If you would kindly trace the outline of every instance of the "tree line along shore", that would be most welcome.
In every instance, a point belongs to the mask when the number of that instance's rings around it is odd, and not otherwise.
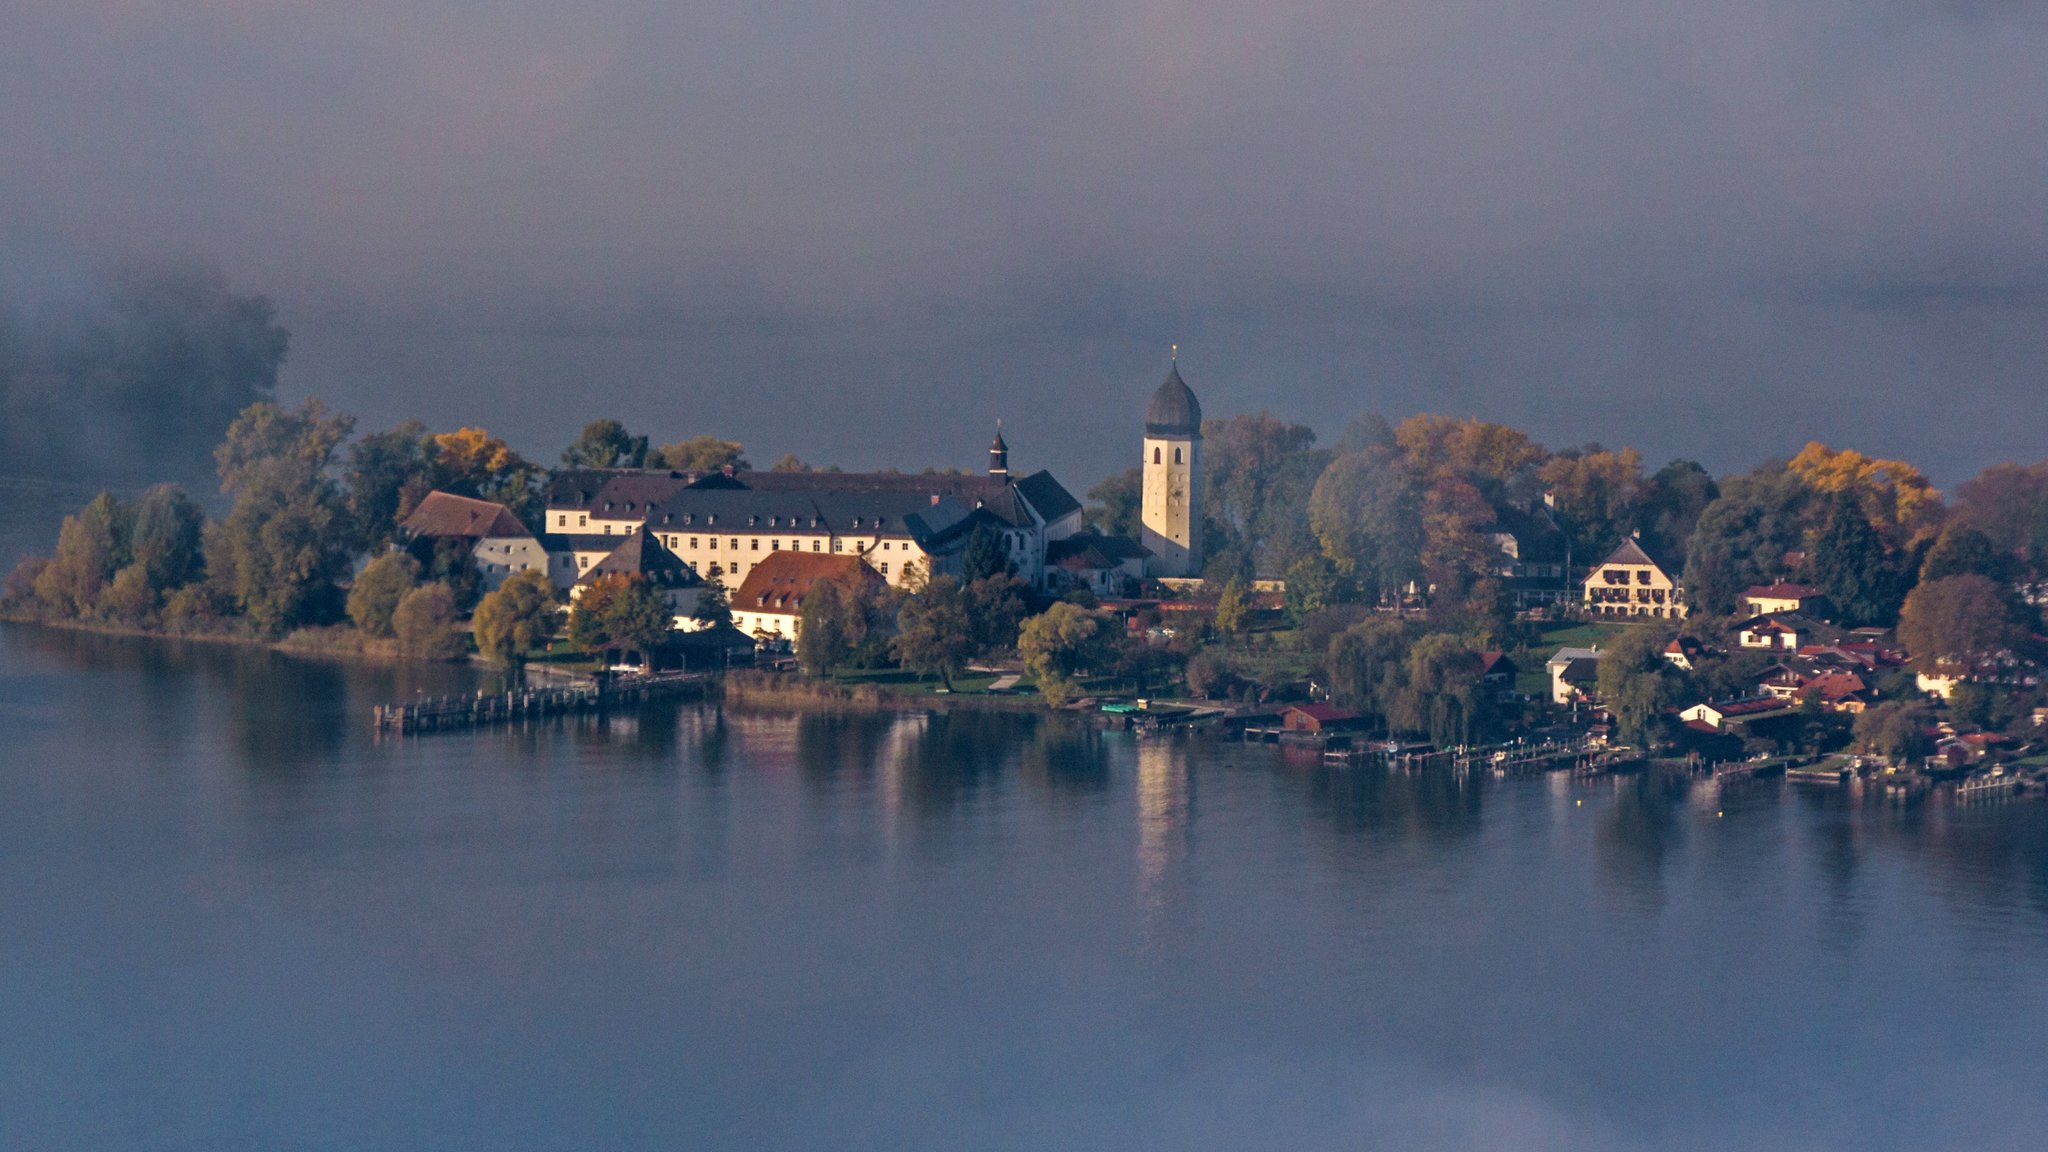
[[[1648,473],[1636,451],[1592,445],[1552,452],[1507,426],[1447,417],[1360,418],[1327,448],[1310,429],[1260,413],[1204,421],[1206,510],[1200,579],[1051,595],[1012,576],[995,541],[970,541],[955,570],[903,582],[821,579],[804,595],[792,661],[804,676],[922,691],[981,692],[998,683],[1062,706],[1082,697],[1184,696],[1262,706],[1314,699],[1342,709],[1358,728],[1445,745],[1478,743],[1572,721],[1602,726],[1613,740],[1665,751],[1697,743],[1722,752],[1859,749],[1900,764],[1926,758],[1945,740],[1979,734],[1974,747],[2030,750],[2041,714],[2039,589],[2048,566],[2048,464],[1998,464],[1944,497],[1910,464],[1812,444],[1791,458],[1720,478],[1685,460]],[[177,485],[160,485],[127,502],[103,493],[65,520],[52,554],[25,559],[6,579],[0,603],[8,617],[421,659],[596,661],[606,651],[659,652],[675,631],[658,591],[629,573],[593,581],[571,609],[543,575],[518,572],[488,592],[469,549],[407,538],[401,523],[429,492],[450,492],[501,504],[538,529],[548,472],[479,428],[436,433],[415,423],[357,437],[352,419],[310,400],[295,409],[260,400],[239,414],[214,454],[225,511],[214,517]],[[1527,560],[1544,535],[1571,557],[1598,558],[1627,542],[1676,575],[1669,618],[1589,619],[1580,562],[1566,561],[1561,579],[1529,578]],[[561,454],[562,468],[748,469],[742,445],[705,435],[657,448],[611,421],[597,421]],[[1816,631],[1795,649],[1750,645],[1745,592],[1797,582]],[[1136,469],[1090,488],[1085,518],[1100,531],[1138,534]],[[1856,657],[1854,693],[1766,693],[1772,677],[1794,686],[1818,647]],[[1688,707],[1772,699],[1778,726],[1702,724]],[[731,629],[733,606],[715,579],[692,610],[701,629]],[[1593,672],[1572,686],[1543,671],[1554,649],[1597,654]]]

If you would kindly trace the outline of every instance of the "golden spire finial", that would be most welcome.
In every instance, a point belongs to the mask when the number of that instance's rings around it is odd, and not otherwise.
[[[1170,363],[1177,363],[1177,343],[1170,345]]]

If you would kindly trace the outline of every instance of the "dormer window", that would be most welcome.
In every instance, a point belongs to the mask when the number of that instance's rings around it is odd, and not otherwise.
[[[707,516],[707,524],[715,525],[717,521],[717,515],[713,513]]]

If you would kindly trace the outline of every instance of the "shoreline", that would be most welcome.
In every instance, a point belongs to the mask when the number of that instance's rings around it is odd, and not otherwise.
[[[164,642],[188,642],[266,650],[289,655],[381,664],[448,665],[470,662],[480,668],[490,668],[471,657],[461,660],[423,660],[398,655],[393,641],[359,638],[356,647],[292,642],[292,638],[306,633],[303,629],[278,640],[228,632],[172,632],[104,622],[58,619],[15,613],[0,613],[0,624],[14,625],[119,638],[142,639]]]

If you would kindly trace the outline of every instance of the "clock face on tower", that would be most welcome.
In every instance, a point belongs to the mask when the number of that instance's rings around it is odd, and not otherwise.
[[[1167,496],[1167,501],[1170,507],[1179,507],[1185,505],[1185,486],[1177,477],[1169,481]]]

